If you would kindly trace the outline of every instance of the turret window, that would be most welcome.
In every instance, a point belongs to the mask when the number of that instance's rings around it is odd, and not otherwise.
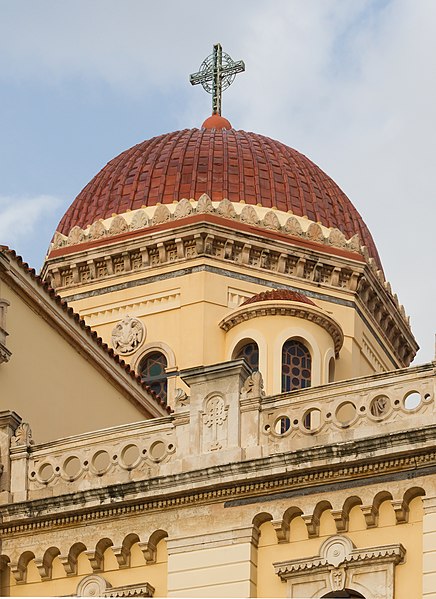
[[[244,358],[248,364],[249,364],[253,371],[259,370],[259,351],[257,343],[253,341],[245,344],[241,347],[239,349],[233,359]]]
[[[295,339],[290,339],[284,343],[282,351],[282,392],[286,392],[298,389],[303,389],[311,386],[311,355],[307,347],[301,342]]]
[[[149,354],[141,361],[139,369],[142,381],[148,385],[162,400],[167,401],[167,376],[166,372],[167,362],[165,355],[159,352],[154,352]]]

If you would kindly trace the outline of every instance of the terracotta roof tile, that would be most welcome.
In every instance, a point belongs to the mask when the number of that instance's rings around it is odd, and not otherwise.
[[[303,294],[302,293],[284,289],[275,289],[273,290],[267,291],[259,293],[244,301],[241,306],[263,301],[280,301],[284,300],[301,302],[312,305],[316,305],[313,301]]]
[[[205,192],[214,202],[226,198],[236,203],[243,199],[248,204],[259,204],[266,207],[275,205],[285,212],[291,210],[298,216],[306,215],[328,227],[337,227],[348,239],[357,233],[371,255],[380,263],[376,247],[369,231],[357,210],[333,180],[305,156],[279,142],[257,134],[231,129],[191,129],[166,134],[143,142],[127,150],[109,162],[79,194],[60,222],[58,230],[66,236],[75,225],[83,227],[93,222],[142,206],[152,206],[159,202],[168,204],[183,198],[198,199]]]

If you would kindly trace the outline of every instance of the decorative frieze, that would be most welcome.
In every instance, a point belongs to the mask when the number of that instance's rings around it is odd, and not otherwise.
[[[405,366],[409,364],[416,350],[404,312],[394,295],[390,292],[381,272],[372,268],[369,262],[367,267],[354,262],[347,264],[331,255],[318,252],[314,249],[309,252],[296,244],[292,246],[292,238],[287,245],[282,239],[266,244],[260,235],[257,239],[251,235],[247,244],[245,231],[230,234],[221,227],[206,228],[200,224],[184,228],[181,221],[177,237],[165,231],[150,234],[146,239],[130,239],[127,246],[125,242],[105,246],[101,251],[97,247],[92,252],[78,250],[72,264],[70,255],[58,258],[48,258],[43,276],[56,288],[66,289],[101,282],[112,277],[128,276],[135,272],[173,264],[178,264],[204,256],[226,263],[251,267],[257,271],[292,277],[297,285],[299,280],[358,294],[359,299],[390,341],[393,350]],[[310,229],[312,237],[323,228],[318,225]],[[168,208],[160,206],[167,209],[166,216],[175,217]],[[341,239],[341,235],[335,233],[335,240]]]

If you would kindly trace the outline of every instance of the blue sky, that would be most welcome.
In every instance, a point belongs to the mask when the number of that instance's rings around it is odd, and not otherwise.
[[[436,3],[431,0],[310,0],[294,0],[219,2],[166,0],[158,4],[141,0],[13,0],[0,0],[0,241],[13,247],[38,269],[59,219],[79,191],[106,162],[129,146],[160,133],[199,125],[210,112],[210,97],[188,80],[218,40],[234,59],[244,59],[247,69],[224,94],[223,113],[235,127],[268,135],[302,151],[337,181],[359,210],[373,233],[387,276],[410,318],[421,349],[417,362],[430,361],[434,355],[435,309],[435,244],[436,71],[433,60],[436,53]]]

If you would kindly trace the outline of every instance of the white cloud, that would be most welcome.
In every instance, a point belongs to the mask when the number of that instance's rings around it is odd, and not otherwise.
[[[73,4],[51,0],[3,2],[0,29],[0,79],[7,77],[61,85],[67,78],[107,82],[119,93],[154,96],[158,111],[161,94],[174,97],[175,118],[181,128],[200,125],[211,103],[199,89],[191,89],[187,79],[218,40],[234,59],[244,59],[247,69],[224,95],[224,113],[235,127],[264,133],[304,152],[334,178],[358,208],[373,233],[388,279],[411,315],[413,327],[424,349],[421,360],[433,358],[434,304],[435,300],[434,255],[436,123],[436,71],[432,60],[436,53],[436,2],[432,0],[327,0],[222,1],[218,7],[209,0],[146,2],[142,0],[76,0]],[[144,114],[144,131],[151,115]]]
[[[29,237],[38,236],[38,226],[43,219],[50,218],[55,210],[60,206],[61,202],[58,198],[48,195],[39,195],[34,197],[26,196],[22,197],[0,196],[0,244],[7,245],[16,248],[21,245],[23,240],[29,241]]]

